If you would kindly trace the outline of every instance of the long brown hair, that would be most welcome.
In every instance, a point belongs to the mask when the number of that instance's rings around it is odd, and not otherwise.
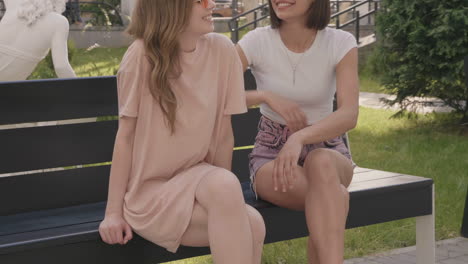
[[[181,73],[179,58],[180,50],[178,38],[188,24],[193,5],[193,1],[183,0],[137,0],[132,15],[131,22],[126,32],[137,39],[142,39],[145,47],[145,51],[151,66],[150,86],[150,91],[154,99],[158,101],[163,114],[173,134],[175,131],[175,122],[176,116],[177,100],[170,84],[169,79],[178,78]]]
[[[307,12],[307,16],[306,27],[310,29],[322,30],[329,24],[330,20],[331,13],[330,0],[314,0],[309,7]],[[282,20],[278,18],[273,8],[271,0],[268,0],[269,4],[271,27],[274,28],[280,28]]]

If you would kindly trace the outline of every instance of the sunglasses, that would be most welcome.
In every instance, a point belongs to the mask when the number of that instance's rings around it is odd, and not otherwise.
[[[208,8],[209,4],[209,1],[211,0],[197,0],[194,2],[201,4],[203,4],[201,5],[205,8]]]

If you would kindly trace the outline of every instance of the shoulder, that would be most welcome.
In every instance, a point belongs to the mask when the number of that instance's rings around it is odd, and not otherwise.
[[[253,30],[248,32],[244,37],[245,38],[268,38],[272,36],[277,33],[277,30],[272,28],[270,27],[272,26],[266,26],[264,27],[259,27]]]
[[[205,41],[207,45],[211,48],[217,48],[225,50],[226,49],[232,49],[234,45],[231,40],[226,36],[222,34],[216,33],[208,33],[202,37],[202,41]]]
[[[325,27],[327,28],[323,29],[322,33],[325,39],[329,41],[336,42],[344,41],[349,40],[355,40],[354,36],[350,33],[346,31],[344,31],[340,29],[331,28],[329,27]]]
[[[144,43],[142,39],[137,39],[133,41],[133,42],[128,48],[123,57],[120,66],[119,71],[131,71],[131,69],[134,69],[136,65],[146,61],[141,59],[145,57],[145,50]]]
[[[237,56],[237,52],[236,52],[234,43],[227,36],[217,33],[210,33],[208,34],[207,34],[202,37],[202,41],[205,41],[204,45],[206,45],[204,50],[210,54],[210,55],[214,55],[217,54],[219,58],[220,57],[222,58],[226,58],[226,55],[233,56]]]
[[[67,19],[67,18],[60,14],[54,12],[50,12],[43,17],[39,19],[37,23],[43,23],[47,24],[51,26],[51,28],[55,28],[60,31],[69,31],[69,23]]]

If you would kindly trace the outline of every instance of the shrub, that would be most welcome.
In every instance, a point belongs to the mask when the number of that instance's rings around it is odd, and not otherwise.
[[[416,0],[412,1],[396,0],[384,0],[376,22],[378,43],[375,52],[371,58],[374,69],[381,77],[382,84],[393,93],[397,95],[396,99],[387,101],[390,104],[400,103],[402,107],[399,115],[412,104],[406,99],[410,96],[435,97],[439,98],[458,112],[462,114],[462,122],[468,122],[468,89],[464,83],[463,60],[468,53],[468,7],[465,0]]]

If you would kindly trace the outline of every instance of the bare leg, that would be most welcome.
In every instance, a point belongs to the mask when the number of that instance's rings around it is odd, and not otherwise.
[[[304,168],[299,168],[297,178],[294,184],[293,190],[285,193],[279,192],[274,192],[273,187],[272,176],[273,162],[268,163],[258,170],[256,180],[256,187],[260,197],[277,205],[295,210],[305,210],[310,236],[308,242],[308,252],[309,263],[314,264],[330,264],[338,263],[342,264],[344,252],[344,231],[346,219],[349,208],[349,195],[345,186],[348,186],[353,176],[351,162],[339,153],[335,151],[324,149],[320,149],[309,153]],[[316,166],[318,173],[314,170]]]
[[[310,238],[317,251],[320,264],[342,264],[344,256],[344,236],[347,213],[347,205],[349,202],[349,195],[344,192],[342,182],[348,186],[352,177],[352,167],[350,162],[344,157],[337,152],[325,149],[319,149],[309,153],[304,166],[309,184],[309,191],[306,196],[306,205],[305,209],[309,231],[313,234]]]
[[[188,228],[182,238],[181,244],[188,246],[210,246],[214,262],[218,264],[223,263],[246,263],[259,264],[260,262],[265,234],[265,229],[263,220],[261,216],[256,210],[249,206],[245,205],[240,185],[236,177],[228,171],[219,170],[220,173],[205,176],[199,185],[196,191],[195,198],[196,199],[191,221]]]

